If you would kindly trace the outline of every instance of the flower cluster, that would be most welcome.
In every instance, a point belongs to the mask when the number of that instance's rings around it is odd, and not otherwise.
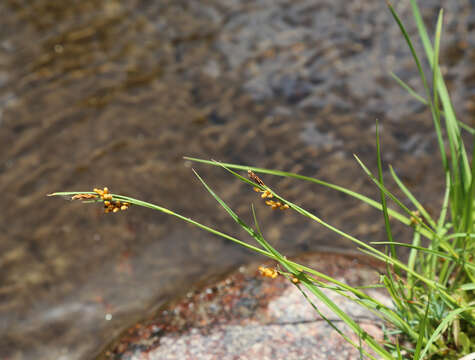
[[[107,213],[111,212],[115,213],[121,210],[123,211],[127,210],[130,205],[130,204],[126,202],[122,202],[118,200],[114,200],[107,187],[103,187],[105,188],[103,190],[95,188],[94,187],[94,192],[98,194],[99,195],[101,200],[103,201],[105,209],[105,213]]]
[[[267,200],[265,203],[273,209],[277,209],[277,208],[281,210],[285,210],[289,208],[289,205],[287,204],[283,204],[283,203],[279,201]]]
[[[269,200],[265,200],[265,204],[269,206],[273,209],[277,209],[284,210],[289,209],[289,205],[284,203],[280,201]],[[270,190],[267,189],[263,190],[257,187],[253,187],[254,191],[258,192],[262,192],[261,197],[261,198],[266,199],[271,199],[274,197]],[[254,173],[250,170],[248,170],[248,174],[249,178],[259,185],[261,186],[265,186],[265,185],[261,179]]]
[[[278,276],[278,271],[274,269],[269,268],[262,266],[261,265],[258,269],[261,275],[265,277],[268,277],[274,279]]]

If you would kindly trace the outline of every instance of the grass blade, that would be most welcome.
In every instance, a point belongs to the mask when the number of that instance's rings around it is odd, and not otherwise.
[[[392,258],[397,258],[396,250],[394,244],[392,244],[393,240],[389,219],[388,211],[386,201],[386,196],[384,191],[380,188],[381,203],[383,211],[385,227],[387,237],[389,241],[390,250]],[[384,187],[381,156],[380,141],[379,133],[378,122],[376,122],[376,135],[377,159],[378,171],[379,183]],[[396,269],[396,272],[399,273],[399,269]]]
[[[403,183],[397,175],[392,166],[389,166],[391,175],[396,183],[403,192],[421,214],[430,226],[434,229],[437,227],[435,222],[429,214],[421,204],[410,191]]]
[[[455,160],[457,156],[457,149],[461,149],[460,153],[462,165],[462,175],[465,179],[465,183],[469,180],[468,178],[469,170],[468,161],[464,146],[459,146],[462,141],[460,135],[460,131],[454,109],[446,86],[439,67],[435,69],[439,80],[437,83],[437,88],[444,110],[446,122],[447,134],[448,134],[450,150],[452,155],[452,170],[454,171],[457,166]],[[416,1],[414,0],[410,0],[413,14],[418,30],[426,55],[431,67],[434,67],[433,57],[434,59],[433,49],[425,26]]]
[[[298,174],[276,170],[261,168],[251,166],[237,165],[239,164],[217,162],[213,160],[207,160],[189,157],[184,157],[184,159],[205,164],[224,167],[228,169],[233,169],[245,171],[249,170],[249,169],[257,173],[268,174],[277,176],[293,178],[310,182],[335,190],[350,196],[359,200],[381,211],[382,211],[382,207],[380,203],[370,198],[340,186],[336,185],[314,178]],[[388,208],[388,212],[391,217],[406,225],[411,225],[411,219],[392,209]],[[425,229],[421,229],[421,235],[432,240],[433,234]],[[245,182],[249,182],[247,178]],[[241,175],[240,178],[244,178]]]
[[[431,298],[431,293],[429,293],[424,316],[422,320],[419,324],[419,336],[417,340],[416,347],[413,360],[418,360],[422,358],[421,354],[421,350],[423,343],[426,343],[425,335],[427,330],[427,320]]]

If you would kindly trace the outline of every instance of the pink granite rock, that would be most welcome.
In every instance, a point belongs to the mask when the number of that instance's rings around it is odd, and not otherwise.
[[[359,352],[346,342],[327,322],[323,320],[304,298],[297,287],[283,276],[273,279],[261,277],[257,269],[260,264],[254,263],[240,268],[220,281],[189,293],[185,298],[172,302],[153,318],[132,328],[102,355],[102,359],[141,360],[178,359],[329,359],[360,359]],[[364,257],[323,253],[301,256],[298,261],[352,285],[365,285],[378,283],[378,264]],[[370,334],[378,339],[382,339],[381,322],[376,316],[353,302],[329,290],[324,290],[329,297],[356,320]],[[333,320],[335,325],[346,334],[350,333],[345,324],[337,319],[331,311],[309,294],[324,315]],[[390,301],[382,293],[372,290],[372,295],[380,297],[380,301]],[[359,343],[357,337],[351,336],[354,342]]]

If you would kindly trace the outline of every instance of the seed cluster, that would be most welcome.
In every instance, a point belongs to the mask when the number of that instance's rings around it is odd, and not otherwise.
[[[122,202],[118,200],[114,200],[107,187],[104,187],[102,191],[101,189],[94,188],[94,192],[98,194],[99,195],[101,200],[103,201],[105,210],[103,211],[106,213],[112,212],[115,213],[121,210],[123,211],[127,210],[130,205],[130,204],[126,202]]]
[[[289,205],[287,204],[283,204],[283,203],[279,201],[267,200],[265,203],[273,209],[275,210],[276,209],[285,210],[289,208]]]
[[[278,276],[278,274],[277,270],[269,268],[262,266],[261,265],[258,269],[261,275],[265,277],[268,277],[274,279]]]
[[[265,204],[269,206],[274,210],[277,209],[284,210],[289,209],[289,205],[284,203],[280,201],[269,200],[265,200]],[[266,199],[271,199],[274,197],[272,193],[268,190],[262,190],[257,187],[253,187],[254,191],[258,192],[262,192],[261,197],[261,198]],[[263,182],[255,173],[250,170],[248,170],[248,174],[249,178],[259,185],[262,186],[266,186]]]

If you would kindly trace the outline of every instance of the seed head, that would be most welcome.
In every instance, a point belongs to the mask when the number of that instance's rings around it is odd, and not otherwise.
[[[274,279],[278,276],[278,274],[277,270],[261,266],[258,269],[262,276],[267,277]]]
[[[104,204],[104,212],[107,213],[111,212],[116,213],[120,211],[120,210],[124,211],[127,210],[130,205],[130,204],[126,202],[122,202],[119,200],[114,200],[113,202],[113,197],[110,193],[108,188],[104,186],[103,190],[96,188],[94,188],[94,192],[98,194],[96,195],[92,195],[96,197],[98,195],[103,202]]]

